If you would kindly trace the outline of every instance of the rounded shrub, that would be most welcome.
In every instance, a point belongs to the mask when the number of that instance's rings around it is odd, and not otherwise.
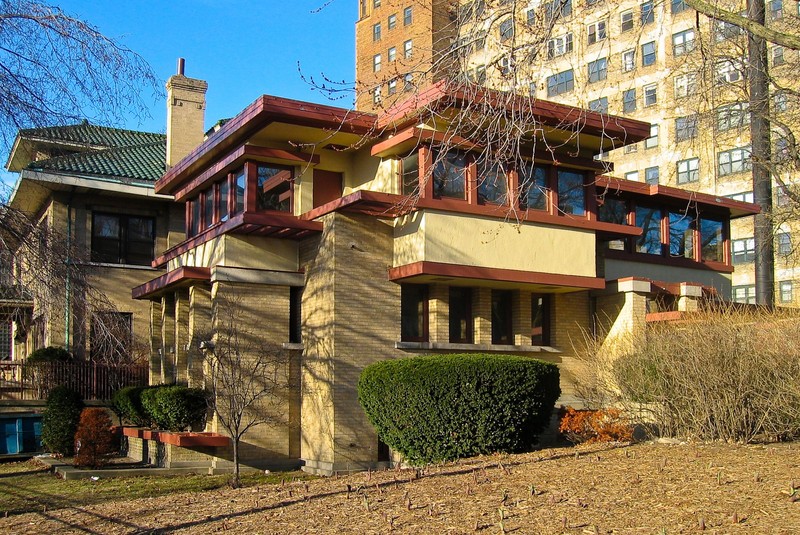
[[[47,362],[69,362],[73,360],[73,356],[70,352],[63,348],[54,346],[47,346],[49,347],[40,348],[32,352],[26,359],[26,363],[33,364]]]
[[[81,413],[77,431],[75,435],[75,456],[72,464],[77,466],[97,468],[106,464],[109,458],[114,452],[113,444],[114,438],[111,428],[112,422],[105,410],[98,408],[86,408]]]
[[[53,453],[68,456],[74,453],[74,440],[84,402],[78,393],[65,386],[57,386],[52,389],[48,395],[46,407],[42,416],[42,441],[46,449]]]
[[[121,421],[140,427],[148,426],[150,421],[142,405],[141,395],[143,391],[148,387],[134,386],[129,386],[116,391],[112,397],[112,408]]]
[[[160,385],[162,386],[147,388],[141,394],[141,401],[143,409],[155,426],[160,429],[172,431],[182,431],[188,428],[198,429],[203,427],[207,410],[207,398],[205,390],[173,385]]]
[[[548,425],[555,402],[560,394],[558,369],[556,365],[529,358],[505,355],[457,354],[425,356],[378,362],[364,369],[358,383],[359,400],[382,441],[403,455],[408,462],[422,464],[500,451],[513,452],[528,449],[535,443],[537,434]]]

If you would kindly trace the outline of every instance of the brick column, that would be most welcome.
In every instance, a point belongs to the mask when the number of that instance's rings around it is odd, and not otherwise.
[[[512,314],[514,341],[515,345],[531,345],[531,291],[519,290],[513,293],[512,302]]]
[[[188,355],[187,363],[188,383],[190,387],[202,388],[204,386],[203,359],[199,351],[199,343],[210,338],[211,330],[211,292],[209,288],[198,284],[189,287],[189,303],[188,336],[191,349]]]
[[[174,324],[175,330],[175,360],[175,383],[183,385],[188,385],[188,348],[190,340],[189,335],[189,292],[188,288],[181,288],[175,291],[175,320]]]
[[[447,343],[449,340],[449,308],[448,304],[449,298],[449,287],[442,285],[437,284],[429,286],[429,341],[432,343]]]
[[[681,283],[680,288],[680,295],[678,299],[678,310],[682,312],[696,312],[699,308],[699,301],[702,296],[702,287],[698,285],[694,285],[686,283]]]
[[[473,290],[473,306],[474,328],[474,342],[477,344],[491,344],[492,340],[491,311],[491,289],[478,287]]]
[[[175,309],[174,296],[171,294],[167,294],[162,297],[161,318],[161,335],[162,341],[161,364],[161,374],[159,382],[168,384],[173,381],[174,373],[175,341]]]
[[[162,301],[151,301],[150,316],[150,354],[149,377],[149,384],[160,384],[162,375],[161,356],[163,352],[162,327],[161,323],[162,317]]]

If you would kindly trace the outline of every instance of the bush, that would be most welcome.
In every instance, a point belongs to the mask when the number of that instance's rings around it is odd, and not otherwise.
[[[26,363],[33,364],[47,362],[69,362],[73,360],[73,356],[70,352],[63,348],[54,346],[50,346],[35,350],[26,358]]]
[[[52,389],[47,399],[47,404],[42,417],[42,441],[47,450],[53,453],[68,456],[74,453],[74,439],[83,405],[83,401],[78,393],[65,386],[58,386]]]
[[[558,369],[555,365],[524,357],[500,355],[463,354],[426,356],[379,362],[365,368],[358,382],[359,400],[382,441],[403,455],[409,462],[421,464],[499,451],[520,451],[530,448],[536,440],[536,435],[548,424],[554,404],[560,394]]]
[[[149,419],[142,405],[141,395],[143,391],[148,387],[134,386],[128,386],[117,391],[113,394],[111,403],[112,409],[120,419],[120,423],[124,422],[139,427],[144,427],[150,424]]]
[[[75,435],[75,456],[73,462],[74,466],[79,466],[97,468],[106,464],[110,456],[114,453],[113,442],[114,438],[111,428],[112,422],[105,410],[98,408],[86,408],[81,413],[77,431]]]
[[[148,388],[141,392],[141,403],[144,411],[155,426],[160,429],[172,431],[182,431],[188,428],[202,429],[207,411],[207,396],[204,390],[178,386],[160,385],[162,386]]]
[[[621,411],[617,409],[583,410],[576,410],[568,407],[560,422],[559,430],[572,443],[617,442],[628,442],[632,439],[633,427],[621,416]]]

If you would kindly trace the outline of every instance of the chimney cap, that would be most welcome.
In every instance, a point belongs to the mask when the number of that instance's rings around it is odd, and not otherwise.
[[[184,58],[178,58],[177,63],[177,74],[184,77],[185,60]]]

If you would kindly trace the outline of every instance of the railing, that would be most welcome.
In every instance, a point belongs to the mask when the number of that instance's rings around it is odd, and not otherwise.
[[[73,363],[51,362],[30,364],[15,362],[0,362],[0,400],[44,400],[54,386],[65,385],[80,393],[84,400],[109,400],[114,392],[126,386],[145,386],[148,381],[148,367],[144,365],[115,366],[93,362],[77,362]]]

